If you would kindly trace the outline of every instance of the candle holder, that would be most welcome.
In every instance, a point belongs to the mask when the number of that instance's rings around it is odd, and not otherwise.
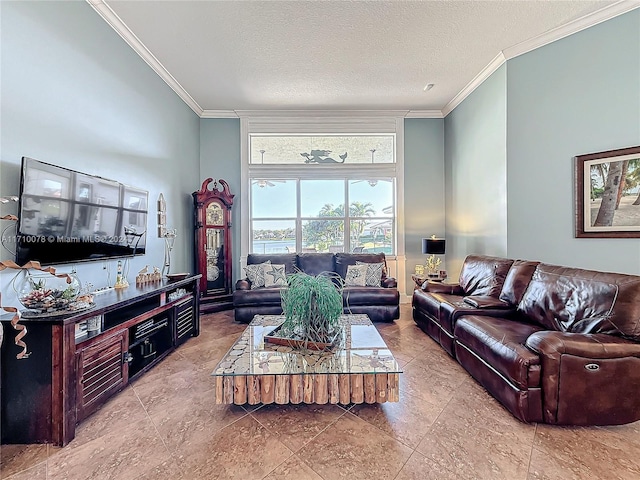
[[[170,274],[171,262],[171,252],[174,246],[177,235],[177,229],[173,228],[174,229],[166,229],[164,236],[165,241],[164,262],[162,270],[162,275],[165,276]]]

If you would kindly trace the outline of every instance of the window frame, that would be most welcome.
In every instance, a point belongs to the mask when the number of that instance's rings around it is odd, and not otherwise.
[[[395,178],[394,201],[395,254],[386,256],[394,265],[392,269],[399,281],[399,288],[403,276],[405,255],[404,244],[404,116],[406,112],[384,111],[379,112],[353,111],[329,111],[303,112],[292,111],[270,112],[239,111],[241,135],[240,252],[241,266],[246,265],[246,258],[251,249],[251,207],[250,200],[251,180],[256,178],[275,179],[335,179],[358,180],[365,178]],[[332,165],[285,165],[250,164],[250,134],[299,135],[328,135],[395,134],[395,163],[363,164],[344,164],[337,168]],[[297,204],[297,213],[300,220],[300,205]],[[296,236],[302,236],[302,231],[296,231]],[[300,199],[298,191],[297,198],[299,204]],[[345,228],[350,227],[347,220]],[[345,189],[349,185],[345,181]]]

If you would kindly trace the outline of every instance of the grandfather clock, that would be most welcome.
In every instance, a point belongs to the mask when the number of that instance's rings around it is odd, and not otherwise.
[[[229,309],[233,307],[232,294],[232,270],[231,211],[234,195],[230,193],[229,186],[225,180],[216,180],[209,178],[203,182],[200,190],[193,193],[195,212],[195,263],[196,273],[202,274],[200,281],[200,310],[205,313]],[[213,182],[212,189],[208,186]]]

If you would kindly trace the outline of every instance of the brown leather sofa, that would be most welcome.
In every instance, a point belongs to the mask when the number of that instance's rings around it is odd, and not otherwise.
[[[435,340],[516,417],[523,421],[571,425],[611,425],[628,423],[640,420],[640,276],[601,272],[528,261],[473,255],[465,258],[458,285],[427,282],[412,295],[413,317],[420,328]]]
[[[344,304],[344,313],[367,314],[372,322],[384,321],[389,322],[399,318],[399,296],[396,279],[386,275],[386,260],[384,254],[318,253],[294,253],[290,254],[248,254],[247,265],[259,264],[270,260],[272,264],[284,265],[286,275],[300,271],[316,276],[322,272],[335,272],[344,279],[349,265],[355,265],[356,261],[366,263],[383,263],[384,265],[380,286],[355,286],[345,287],[343,292]],[[261,287],[251,290],[251,282],[246,278],[237,281],[233,297],[236,322],[249,323],[256,314],[277,315],[282,314],[280,287]]]

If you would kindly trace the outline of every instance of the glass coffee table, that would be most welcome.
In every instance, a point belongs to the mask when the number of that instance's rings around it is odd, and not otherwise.
[[[363,315],[343,315],[340,319],[342,333],[330,351],[319,351],[294,348],[265,342],[264,338],[284,321],[284,316],[257,315],[211,373],[215,380],[215,403],[220,404],[287,404],[311,403],[320,404],[378,403],[399,401],[399,376],[401,369],[382,338],[367,316]]]

